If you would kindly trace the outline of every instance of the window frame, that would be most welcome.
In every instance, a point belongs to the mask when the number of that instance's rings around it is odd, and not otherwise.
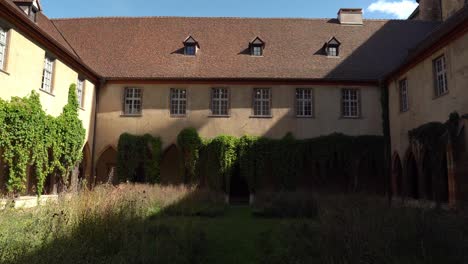
[[[169,97],[169,108],[170,116],[173,117],[185,117],[187,116],[188,108],[188,92],[186,88],[170,88]],[[181,102],[185,102],[185,108],[183,113],[181,113]],[[173,112],[173,108],[174,102],[177,102],[177,112]],[[176,91],[181,91],[177,93],[178,97],[177,98],[173,98],[173,93]],[[185,98],[181,98],[180,96],[181,92],[185,92]]]
[[[294,90],[295,94],[295,112],[296,118],[314,118],[315,114],[314,103],[314,89],[312,88],[297,88]],[[299,107],[300,103],[306,103],[309,102],[310,104],[310,115],[305,114],[306,110],[305,104],[302,104],[301,110],[303,114],[299,113]],[[305,96],[304,95],[300,96],[303,98],[298,98],[298,92],[301,91],[306,91],[310,92],[310,98],[304,98]]]
[[[357,88],[342,88],[341,91],[341,118],[346,119],[357,119],[362,118],[362,113],[361,106],[362,102],[361,97],[361,89]],[[345,104],[347,100],[351,103],[355,102],[356,104],[356,115],[349,114],[345,114],[346,110]],[[345,92],[356,92],[355,99],[346,99],[345,96]],[[352,112],[352,109],[350,108],[350,112]],[[353,106],[349,106],[347,107],[352,107]]]
[[[79,77],[77,80],[77,95],[78,103],[80,108],[84,109],[85,97],[86,83],[86,79],[82,78]],[[80,82],[81,84],[81,93],[79,92],[80,90]]]
[[[409,104],[408,85],[408,79],[406,78],[404,78],[400,80],[399,79],[398,84],[399,98],[400,112],[403,113],[409,111]]]
[[[327,56],[330,57],[339,57],[339,45],[328,45],[327,50]],[[335,51],[335,55],[331,54],[331,50],[334,49]]]
[[[262,57],[263,55],[263,45],[259,44],[252,44],[250,49],[251,51],[251,56],[256,57]],[[255,53],[257,47],[259,49],[259,53]]]
[[[9,29],[6,28],[0,25],[0,32],[3,32],[4,34],[4,42],[1,41],[2,38],[0,36],[0,71],[4,71],[5,72],[7,68],[7,64],[9,44]]]
[[[46,54],[44,58],[44,64],[43,68],[42,81],[40,90],[46,93],[53,94],[54,90],[55,69],[56,65],[56,58],[50,55]],[[48,83],[45,83],[47,79]],[[50,68],[47,66],[50,65]]]
[[[258,118],[271,118],[272,116],[272,89],[270,88],[253,88],[252,99],[252,116]],[[268,97],[267,99],[263,98],[258,98],[256,97],[257,91],[268,91]],[[268,113],[266,114],[263,113],[263,105],[266,102],[268,102]],[[257,101],[261,103],[260,108],[260,112],[262,112],[260,115],[256,111],[256,103]]]
[[[444,95],[448,93],[449,92],[447,74],[447,64],[446,59],[444,54],[434,59],[432,64],[433,66],[434,89],[434,94],[436,98]],[[440,70],[438,64],[439,60],[441,62],[440,66],[441,66]],[[443,87],[440,87],[441,81],[442,81]],[[440,76],[443,80],[438,80]]]
[[[124,88],[123,101],[123,111],[122,116],[135,117],[142,116],[143,110],[143,89],[139,87],[126,87]],[[139,103],[139,109],[137,112],[133,112],[127,111],[130,109],[126,107],[129,105],[134,106],[132,107],[134,110],[137,100]],[[129,91],[133,91],[133,93],[131,97],[127,96]],[[136,90],[137,91],[139,92],[139,96],[137,98],[135,95]],[[132,102],[128,105],[127,100],[131,100]]]
[[[212,89],[211,87],[210,104],[211,116],[214,117],[229,117],[230,115],[230,109],[231,93],[229,88],[227,87],[213,87]],[[227,93],[227,97],[225,98],[220,98],[222,97],[215,98],[215,91],[218,90],[223,90]],[[219,101],[218,108],[219,113],[215,113],[215,101]],[[226,105],[226,109],[225,113],[222,113],[223,107],[222,102],[226,102],[225,107]]]
[[[185,43],[184,48],[184,55],[189,56],[196,56],[197,50],[197,45],[195,44],[189,43]],[[189,48],[193,48],[193,54],[189,53]]]

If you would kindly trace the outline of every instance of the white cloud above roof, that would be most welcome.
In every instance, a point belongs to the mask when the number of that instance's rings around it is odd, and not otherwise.
[[[393,1],[383,0],[379,0],[369,5],[366,11],[373,12],[379,12],[391,15],[399,19],[406,19],[415,9],[419,5],[413,0],[407,0]]]

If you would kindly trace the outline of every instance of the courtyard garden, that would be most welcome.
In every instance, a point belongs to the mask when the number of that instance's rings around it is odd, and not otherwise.
[[[103,185],[91,191],[84,190],[77,194],[63,196],[56,202],[30,209],[17,210],[7,207],[0,212],[0,263],[329,263],[468,263],[468,215],[462,211],[448,211],[440,209],[422,209],[394,206],[390,207],[386,199],[365,195],[328,195],[301,191],[258,194],[253,205],[227,205],[224,201],[224,195],[195,187],[123,184],[118,186]]]

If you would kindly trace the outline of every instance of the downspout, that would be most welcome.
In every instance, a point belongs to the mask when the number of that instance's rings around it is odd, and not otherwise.
[[[95,108],[94,115],[93,136],[92,150],[91,159],[91,177],[89,185],[90,188],[94,187],[96,178],[95,158],[96,146],[96,141],[97,121],[97,117],[99,106],[99,92],[101,88],[105,86],[106,80],[102,77],[99,81],[98,85],[96,86],[95,93]]]
[[[388,89],[387,80],[379,80],[379,84],[381,91],[381,96],[382,118],[382,126],[384,138],[384,160],[385,162],[384,167],[384,171],[385,185],[389,203],[390,206],[393,197],[392,188],[392,175],[391,171],[392,167],[391,162],[391,140],[390,131],[389,108],[389,93]]]

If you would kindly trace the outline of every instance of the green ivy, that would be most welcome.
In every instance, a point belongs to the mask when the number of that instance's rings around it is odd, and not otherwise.
[[[160,180],[160,166],[162,143],[160,139],[147,134],[143,136],[137,136],[125,133],[120,136],[118,144],[117,169],[117,174],[119,181],[124,182],[128,181],[133,182],[143,182],[158,183]]]
[[[81,160],[81,149],[84,142],[85,130],[78,116],[78,106],[75,85],[71,85],[69,91],[68,102],[65,106],[61,115],[56,118],[46,114],[41,105],[38,92],[33,91],[29,97],[13,97],[9,102],[0,100],[0,148],[2,152],[1,158],[7,169],[7,191],[14,193],[25,193],[29,165],[34,169],[34,173],[37,179],[37,194],[42,194],[45,181],[47,177],[54,177],[60,174],[62,182],[66,182],[72,170]]]
[[[333,174],[344,175],[348,172],[355,170],[358,164],[363,161],[374,162],[376,168],[382,168],[385,162],[384,151],[384,140],[382,136],[348,136],[338,133],[316,138],[298,140],[294,138],[289,132],[283,139],[272,139],[261,137],[244,136],[238,139],[230,136],[220,136],[210,140],[205,140],[199,150],[198,178],[206,178],[208,187],[218,190],[230,191],[230,180],[235,167],[239,166],[239,172],[247,181],[250,192],[255,192],[259,189],[266,187],[267,182],[273,182],[274,188],[278,190],[293,190],[300,186],[299,179],[305,177],[318,177],[318,175],[306,175],[306,165],[319,164],[327,170],[327,176],[326,180],[331,180],[328,176]],[[383,168],[377,174],[383,175]]]
[[[177,139],[177,143],[183,154],[184,160],[185,175],[185,179],[186,183],[193,182],[196,180],[196,171],[200,148],[201,148],[203,143],[201,138],[200,138],[196,129],[194,128],[186,128],[181,131],[178,135]]]

